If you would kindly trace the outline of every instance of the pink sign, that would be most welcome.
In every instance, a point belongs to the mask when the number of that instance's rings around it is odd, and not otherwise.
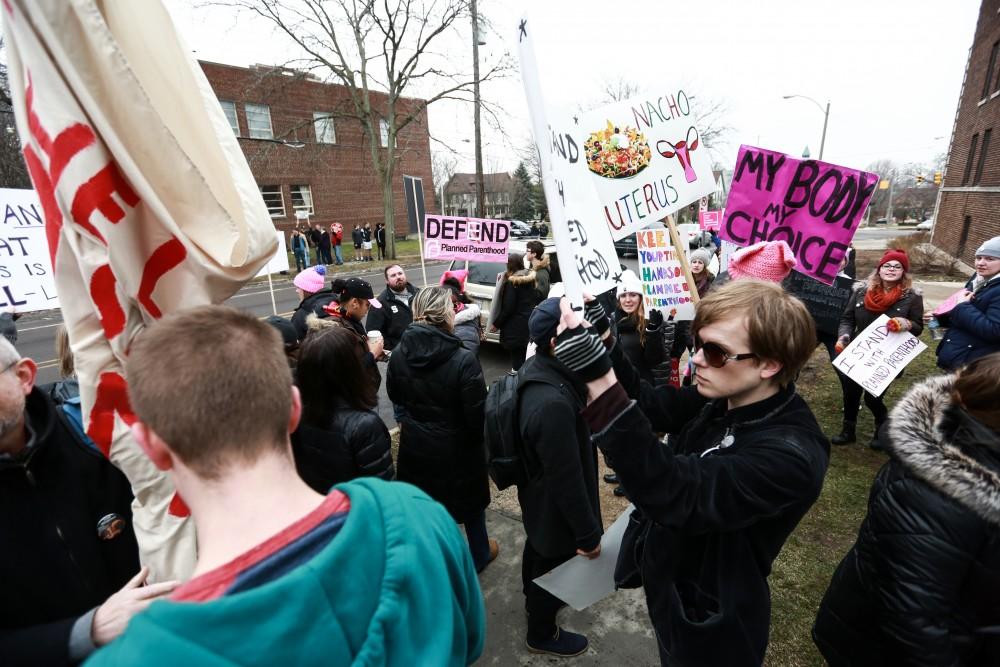
[[[803,160],[778,152],[742,145],[739,151],[723,220],[719,230],[720,237],[744,247],[765,240],[785,240],[792,249],[798,262],[795,270],[828,285],[832,284],[866,208],[879,182],[879,175],[815,160]]]
[[[958,303],[960,298],[966,294],[967,290],[963,288],[952,294],[936,308],[932,311],[934,315],[943,315],[953,310]]]
[[[721,211],[699,211],[699,228],[706,231],[711,230],[719,231],[722,214]]]
[[[507,261],[507,252],[510,236],[510,221],[434,215],[425,215],[423,254],[424,258],[430,260],[462,260],[501,263]]]

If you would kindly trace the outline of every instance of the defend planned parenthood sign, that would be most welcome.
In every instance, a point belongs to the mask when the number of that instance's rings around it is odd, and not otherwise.
[[[510,225],[509,221],[435,215],[426,215],[423,255],[426,260],[456,260],[481,261],[499,263],[507,261],[507,252],[510,236]]]

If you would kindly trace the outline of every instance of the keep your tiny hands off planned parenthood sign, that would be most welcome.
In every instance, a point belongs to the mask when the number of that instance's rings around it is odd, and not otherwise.
[[[510,225],[509,221],[434,215],[425,215],[424,260],[457,260],[493,262],[497,263],[506,262],[510,235]]]

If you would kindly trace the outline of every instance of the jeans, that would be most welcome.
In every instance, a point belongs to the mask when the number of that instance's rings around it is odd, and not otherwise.
[[[320,258],[318,262],[326,265],[333,264],[333,260],[331,255],[330,246],[320,246],[318,254]]]
[[[336,259],[336,265],[343,265],[343,258],[342,253],[341,246],[339,243],[335,245],[334,244],[333,248]]]
[[[522,582],[525,599],[525,608],[528,615],[528,639],[532,641],[541,641],[552,638],[556,632],[556,614],[566,604],[532,581],[575,556],[575,553],[554,558],[542,556],[531,547],[530,540],[525,540],[522,562]]]
[[[295,262],[296,267],[296,271],[301,271],[308,268],[308,258],[305,250],[297,250],[293,251]]]
[[[464,524],[471,555],[477,572],[481,571],[489,564],[490,548],[487,530],[485,520],[485,512],[483,511],[471,520],[467,520]]]

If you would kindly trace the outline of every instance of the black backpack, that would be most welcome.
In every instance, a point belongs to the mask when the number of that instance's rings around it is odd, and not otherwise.
[[[526,484],[538,467],[536,459],[522,441],[520,433],[519,410],[518,406],[519,390],[523,385],[518,374],[509,372],[503,375],[490,386],[484,405],[484,436],[488,460],[488,469],[490,477],[500,490]]]

